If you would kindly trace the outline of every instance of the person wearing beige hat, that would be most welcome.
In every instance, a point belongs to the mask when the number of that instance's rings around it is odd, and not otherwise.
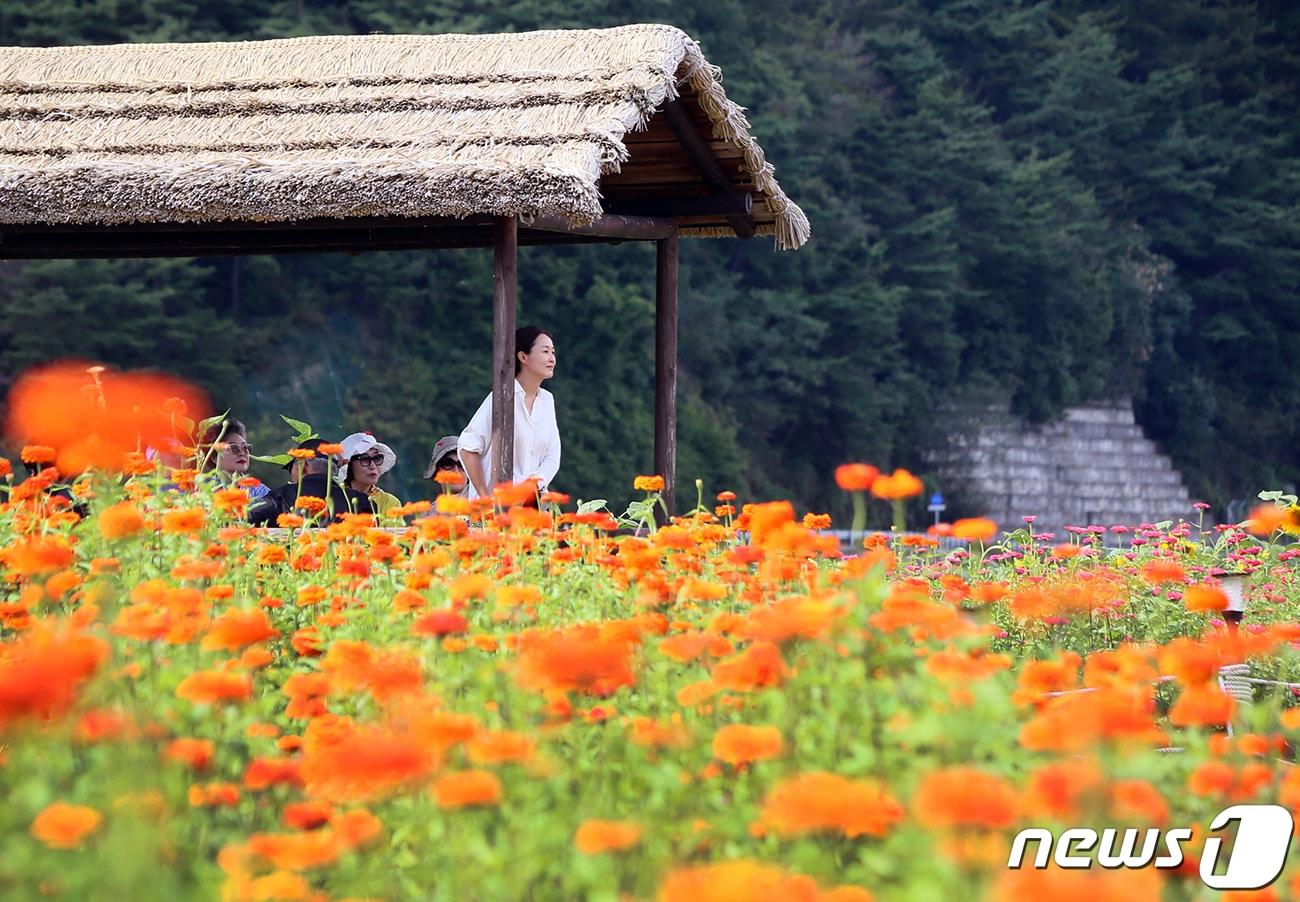
[[[469,492],[469,481],[460,462],[458,452],[458,435],[448,435],[438,440],[434,447],[430,462],[424,473],[424,479],[436,482],[440,472],[450,472],[456,474],[460,480],[455,489],[454,494],[465,495]],[[444,489],[439,486],[439,495]]]
[[[389,510],[402,504],[396,496],[379,488],[378,483],[380,477],[395,466],[397,458],[391,448],[375,439],[370,433],[358,432],[347,436],[341,443],[343,450],[339,456],[340,464],[336,478],[339,483],[367,497],[376,512],[381,518],[387,515]]]

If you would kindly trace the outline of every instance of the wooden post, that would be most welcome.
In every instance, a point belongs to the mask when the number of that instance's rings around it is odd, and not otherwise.
[[[493,304],[493,404],[492,408],[491,461],[484,462],[491,485],[513,481],[514,440],[514,356],[517,279],[518,226],[515,217],[496,217],[493,228],[494,259],[493,274],[494,295]]]
[[[665,479],[664,499],[670,515],[675,512],[677,429],[678,315],[678,236],[674,235],[656,241],[657,253],[655,379],[656,377],[654,464],[655,473]],[[656,511],[660,521],[666,521],[662,511]]]

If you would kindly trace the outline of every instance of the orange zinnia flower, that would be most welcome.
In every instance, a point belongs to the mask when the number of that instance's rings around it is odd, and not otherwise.
[[[193,807],[234,807],[239,803],[241,796],[239,788],[236,784],[221,782],[214,782],[205,784],[197,784],[190,786],[187,793],[189,804]]]
[[[756,546],[764,546],[768,539],[781,531],[784,526],[795,522],[795,512],[792,504],[788,501],[773,502],[746,506],[749,516],[748,528],[751,534],[751,543]]]
[[[1206,612],[1226,610],[1228,604],[1228,599],[1225,593],[1218,587],[1203,583],[1190,586],[1184,591],[1183,600],[1186,609],[1190,611]]]
[[[1040,766],[1030,774],[1024,800],[1026,814],[1063,821],[1076,821],[1080,816],[1079,801],[1090,797],[1101,786],[1104,776],[1096,761],[1090,758],[1072,758]]]
[[[999,600],[1008,594],[1009,588],[1006,583],[998,582],[981,582],[972,587],[972,597],[975,601],[986,604],[990,604]]]
[[[1212,760],[1203,762],[1196,767],[1188,777],[1188,789],[1192,794],[1202,796],[1227,796],[1236,781],[1236,773],[1233,767],[1225,762]]]
[[[96,809],[86,806],[72,805],[61,801],[52,803],[39,813],[30,826],[30,834],[51,849],[72,849],[78,847],[87,836],[98,828],[102,821],[102,814]]]
[[[470,761],[476,764],[493,764],[507,762],[522,762],[530,760],[534,753],[536,744],[532,738],[520,733],[504,730],[489,730],[480,732],[468,741],[466,749]]]
[[[1181,637],[1173,640],[1159,649],[1158,660],[1161,672],[1172,675],[1185,685],[1209,682],[1217,678],[1221,661],[1217,650],[1190,638]]]
[[[449,588],[449,596],[453,602],[464,604],[471,600],[479,600],[486,599],[492,590],[492,581],[485,575],[478,573],[468,573],[460,576],[453,580]]]
[[[654,475],[645,475],[635,477],[634,482],[634,489],[638,491],[643,491],[649,493],[664,491],[665,481],[662,476]]]
[[[815,639],[824,637],[830,630],[837,616],[836,608],[828,602],[805,596],[791,596],[754,609],[749,616],[748,622],[741,632],[745,638],[765,640],[769,642],[782,643],[794,638]]]
[[[1042,700],[1051,692],[1059,692],[1079,687],[1079,668],[1082,662],[1080,656],[1072,652],[1064,651],[1056,660],[1036,661],[1026,661],[1021,667],[1017,677],[1018,687],[1011,697],[1014,704],[1023,705]]]
[[[837,467],[835,473],[835,479],[839,488],[846,491],[869,491],[876,479],[880,474],[876,467],[863,463],[849,463]],[[718,500],[723,500],[720,495]]]
[[[214,743],[210,740],[191,738],[178,738],[169,743],[164,752],[164,757],[182,764],[196,771],[206,770],[211,764],[214,757]]]
[[[618,851],[633,847],[639,843],[643,834],[643,828],[634,822],[590,819],[583,822],[575,833],[574,842],[579,851],[587,855],[595,855],[610,851]]]
[[[724,638],[716,634],[703,632],[690,631],[665,638],[658,643],[659,652],[680,663],[690,663],[706,653],[717,656],[729,652],[732,648],[731,644]]]
[[[1161,826],[1167,822],[1169,814],[1168,804],[1158,789],[1147,781],[1136,779],[1115,781],[1110,790],[1112,816],[1125,823],[1133,822]]]
[[[233,516],[241,516],[248,506],[250,498],[249,493],[241,488],[229,488],[227,489],[220,489],[213,492],[213,502],[216,509]]]
[[[1255,535],[1267,537],[1283,527],[1287,519],[1285,510],[1273,504],[1255,506],[1251,512],[1250,517],[1245,524],[1248,531]]]
[[[47,718],[64,712],[74,703],[79,687],[96,672],[108,654],[108,644],[99,638],[81,635],[67,628],[57,633],[50,625],[42,623],[18,639],[0,645],[0,731],[12,721],[24,718]]]
[[[537,691],[579,691],[601,696],[608,696],[621,687],[635,685],[635,677],[631,665],[631,644],[621,637],[606,635],[598,626],[587,624],[560,630],[519,637],[518,680],[525,688]]]
[[[782,685],[788,670],[776,645],[766,640],[754,643],[739,654],[719,662],[713,669],[711,676],[713,684],[720,688],[735,691],[746,691]]]
[[[1010,669],[1012,662],[1009,656],[1001,654],[990,654],[979,648],[968,651],[962,651],[950,648],[937,651],[926,660],[926,671],[941,681],[965,686],[973,681],[988,678],[1002,670]]]
[[[206,526],[206,514],[200,507],[187,509],[165,511],[162,518],[162,530],[166,533],[192,535],[201,531]]]
[[[251,760],[244,772],[243,781],[246,788],[255,791],[263,790],[278,784],[293,786],[303,786],[299,763],[296,759],[267,757],[259,757]]]
[[[878,498],[886,500],[898,500],[919,495],[923,490],[923,482],[907,470],[899,468],[890,475],[881,475],[871,484],[871,493]]]
[[[502,792],[500,780],[493,773],[479,770],[447,772],[435,781],[432,790],[439,807],[452,808],[495,805],[499,802]]]
[[[202,704],[214,704],[221,701],[242,701],[252,697],[252,680],[247,674],[217,671],[198,671],[184,678],[175,690],[176,697]]]
[[[913,798],[912,803],[915,815],[922,824],[931,827],[963,827],[970,826],[997,829],[1009,826],[1016,821],[1018,811],[1018,798],[1013,786],[1001,778],[978,769],[969,767],[951,767],[927,774]]]
[[[300,495],[296,500],[293,506],[296,510],[301,510],[310,515],[318,514],[326,510],[328,505],[325,499],[316,496]]]
[[[236,649],[278,636],[280,632],[272,627],[264,610],[256,608],[247,610],[236,609],[228,610],[214,621],[208,633],[202,641],[201,646],[204,650],[225,649]]]
[[[722,727],[715,735],[712,744],[712,754],[716,759],[734,765],[776,758],[783,753],[784,745],[779,729],[772,726],[753,726],[742,724],[733,724]]]
[[[57,535],[33,537],[16,542],[8,548],[0,551],[0,561],[7,565],[13,572],[27,576],[33,576],[65,569],[73,564],[75,557],[75,552],[65,537]]]
[[[765,799],[760,817],[763,826],[785,836],[820,831],[838,832],[851,839],[861,835],[883,836],[906,815],[905,808],[876,780],[854,780],[828,772],[814,772],[783,780],[776,785]]]
[[[414,730],[383,724],[354,725],[344,719],[332,720],[328,716],[314,719],[305,734],[301,774],[311,795],[331,801],[362,801],[381,797],[425,779],[439,763],[439,750],[421,743]]]
[[[690,745],[690,734],[684,726],[676,722],[659,722],[647,717],[641,716],[634,719],[631,726],[631,741],[637,745],[650,747],[673,748],[684,748]]]
[[[304,870],[332,863],[347,849],[333,831],[322,830],[301,833],[283,834],[255,834],[250,837],[246,845],[249,852],[272,863],[275,867],[290,870]]]
[[[821,892],[815,881],[804,875],[792,874],[775,865],[744,859],[708,864],[674,869],[668,873],[657,893],[657,902],[767,902],[774,899],[783,902],[871,902],[871,894],[859,887],[841,887]]]
[[[817,514],[809,512],[803,517],[802,524],[805,528],[813,530],[822,530],[829,529],[832,524],[832,519],[830,514]]]
[[[72,361],[40,367],[21,376],[10,392],[6,433],[11,439],[49,446],[56,451],[58,468],[65,473],[77,473],[90,467],[118,470],[127,462],[127,455],[142,446],[168,447],[184,422],[176,412],[184,410],[189,417],[199,419],[207,415],[207,401],[198,390],[178,380],[160,375],[120,373]]]
[[[1022,727],[1019,738],[1022,747],[1031,750],[1077,751],[1100,741],[1149,744],[1166,743],[1166,737],[1155,724],[1154,701],[1144,686],[1137,692],[1111,688],[1085,693],[1072,693],[1047,700],[1040,714]]]
[[[465,617],[453,609],[440,609],[428,613],[415,620],[412,625],[412,632],[416,635],[422,635],[438,637],[467,631],[469,624]],[[416,593],[406,593],[414,596],[422,605],[425,599]]]
[[[1142,567],[1142,575],[1144,580],[1153,585],[1157,585],[1165,583],[1179,583],[1185,581],[1186,574],[1182,567],[1175,561],[1163,558],[1151,561]]]
[[[25,445],[20,451],[20,457],[23,463],[41,465],[55,463],[56,453],[53,447],[38,445]]]
[[[963,518],[954,522],[952,526],[952,533],[954,537],[973,541],[985,542],[994,538],[998,533],[997,523],[987,518]]]
[[[1216,685],[1209,683],[1197,683],[1186,687],[1170,711],[1170,721],[1179,726],[1222,726],[1228,723],[1235,709],[1235,699],[1227,695]]]
[[[300,830],[312,830],[325,825],[329,822],[334,813],[333,806],[320,802],[309,801],[288,803],[285,807],[282,814],[282,819],[286,826]]]
[[[97,526],[102,537],[111,540],[133,536],[145,528],[145,520],[138,508],[127,500],[108,507],[101,511],[97,519]]]

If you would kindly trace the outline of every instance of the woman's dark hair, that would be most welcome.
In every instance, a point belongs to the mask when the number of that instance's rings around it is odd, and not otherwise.
[[[205,430],[200,438],[198,449],[199,464],[205,470],[212,470],[216,465],[216,454],[212,452],[213,446],[219,442],[227,442],[234,436],[247,437],[246,428],[242,422],[233,418],[226,418],[210,426]]]
[[[530,325],[516,329],[515,344],[515,375],[520,374],[521,364],[518,357],[519,353],[529,354],[540,337],[545,335],[554,341],[553,336],[547,331],[534,325]]]

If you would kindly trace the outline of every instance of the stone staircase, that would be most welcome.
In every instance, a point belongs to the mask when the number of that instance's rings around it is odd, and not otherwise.
[[[1092,403],[1068,410],[1061,421],[1048,424],[1024,424],[1004,407],[952,415],[943,427],[943,441],[929,453],[928,461],[946,489],[965,509],[977,510],[1006,529],[1020,528],[1024,515],[1036,515],[1035,531],[1059,531],[1064,525],[1130,525],[1176,518],[1196,519],[1180,474],[1135,422],[1130,400]]]

